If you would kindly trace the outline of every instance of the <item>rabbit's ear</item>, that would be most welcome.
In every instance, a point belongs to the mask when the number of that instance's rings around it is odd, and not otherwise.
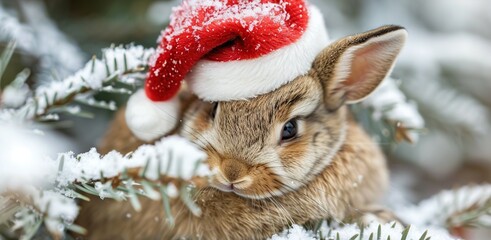
[[[390,72],[394,64],[396,58],[403,46],[407,35],[406,30],[399,26],[384,26],[373,30],[359,34],[343,38],[331,44],[322,51],[314,60],[313,67],[323,86],[325,103],[328,109],[335,110],[344,103],[354,103],[360,101],[371,93]]]

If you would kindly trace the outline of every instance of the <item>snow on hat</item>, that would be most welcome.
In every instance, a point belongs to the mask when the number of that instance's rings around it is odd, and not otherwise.
[[[156,53],[150,61],[150,68],[144,90],[136,93],[129,100],[126,112],[127,125],[138,138],[149,141],[161,136],[174,128],[178,121],[178,102],[175,98],[183,79],[187,81],[190,89],[200,98],[207,101],[224,101],[246,99],[270,92],[291,81],[296,77],[306,73],[310,68],[315,56],[329,43],[321,12],[313,5],[308,6],[304,0],[184,0],[181,5],[173,9],[170,23],[159,39],[160,43]]]

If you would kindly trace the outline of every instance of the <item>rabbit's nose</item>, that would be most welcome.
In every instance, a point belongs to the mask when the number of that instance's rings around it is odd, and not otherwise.
[[[221,167],[221,171],[223,175],[229,183],[233,183],[236,182],[242,178],[247,174],[247,166],[239,161],[232,160],[228,159],[227,159],[222,162]]]

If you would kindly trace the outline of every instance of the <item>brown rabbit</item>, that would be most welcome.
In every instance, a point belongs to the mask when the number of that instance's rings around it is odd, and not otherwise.
[[[175,218],[175,226],[170,228],[162,218],[164,214],[160,202],[142,199],[144,208],[141,212],[135,213],[129,204],[97,200],[84,205],[78,223],[88,229],[88,237],[92,239],[171,239],[175,238],[208,239],[264,239],[293,224],[304,224],[315,220],[327,218],[342,221],[348,218],[363,216],[365,210],[373,208],[389,182],[384,156],[374,142],[350,117],[346,104],[354,103],[361,100],[373,91],[391,70],[396,58],[404,43],[407,33],[401,26],[385,26],[368,32],[343,38],[329,45],[317,56],[309,72],[274,91],[248,100],[209,103],[193,98],[191,104],[184,112],[183,124],[178,130],[179,134],[191,140],[207,152],[209,165],[215,174],[210,181],[210,186],[199,189],[195,200],[202,210],[201,216],[195,216],[178,199],[172,203],[172,213]],[[129,151],[137,147],[140,142],[127,140],[132,138],[120,114],[104,141],[105,148]]]

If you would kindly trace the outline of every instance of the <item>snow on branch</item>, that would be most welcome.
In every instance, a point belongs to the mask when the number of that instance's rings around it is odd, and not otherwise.
[[[491,184],[485,184],[487,185],[467,186],[454,190],[450,190],[444,191],[422,202],[416,206],[412,206],[398,210],[396,213],[403,221],[420,226],[434,226],[450,228],[454,227],[473,226],[478,226],[491,227]]]
[[[59,154],[56,162],[58,166],[58,172],[56,180],[59,186],[66,186],[74,182],[81,183],[86,183],[115,178],[121,175],[126,171],[126,174],[131,175],[137,170],[139,178],[145,179],[153,181],[159,180],[163,174],[167,177],[178,178],[185,180],[190,180],[194,176],[198,176],[202,177],[207,176],[209,172],[207,167],[200,163],[206,158],[206,154],[196,148],[190,141],[178,136],[169,136],[157,142],[153,145],[143,145],[133,152],[126,155],[123,155],[116,151],[112,151],[102,157],[94,148],[87,152],[76,155],[71,152]]]
[[[58,120],[57,112],[67,112],[73,114],[80,113],[78,108],[68,107],[66,105],[70,104],[75,100],[94,106],[115,110],[117,106],[112,102],[102,102],[87,96],[99,91],[104,92],[131,93],[131,91],[122,87],[116,87],[116,83],[125,85],[133,86],[143,79],[148,60],[154,51],[153,49],[146,49],[141,46],[131,46],[127,47],[113,47],[102,50],[102,58],[98,59],[94,57],[90,61],[86,63],[85,67],[61,81],[52,81],[39,87],[34,91],[33,96],[27,99],[26,104],[18,109],[0,109],[0,120],[16,122],[29,119],[41,120]]]
[[[322,221],[316,228],[310,230],[298,225],[294,225],[290,228],[286,229],[270,238],[272,240],[290,240],[297,239],[320,240],[355,239],[371,240],[376,239],[420,239],[447,240],[457,239],[449,234],[448,230],[457,227],[491,227],[491,185],[486,184],[475,186],[467,186],[454,190],[444,191],[414,206],[402,207],[394,211],[402,221],[410,225],[405,228],[400,224],[395,222],[391,223],[381,224],[374,222],[365,227],[361,227],[356,224],[330,224],[326,221]]]
[[[94,148],[88,152],[76,155],[70,152],[59,155],[56,161],[58,168],[58,173],[54,184],[61,189],[73,189],[74,184],[77,189],[87,193],[97,195],[103,199],[108,197],[118,200],[129,198],[132,205],[137,211],[142,208],[136,195],[142,195],[157,200],[168,201],[169,197],[173,197],[179,194],[181,198],[188,206],[193,213],[199,215],[202,211],[190,200],[188,186],[203,183],[192,181],[198,177],[207,177],[210,173],[208,167],[203,162],[206,158],[206,154],[197,148],[190,141],[178,136],[169,136],[154,144],[141,146],[135,151],[124,156],[115,150],[102,157]],[[80,195],[73,191],[64,191],[68,196],[79,197]],[[170,202],[164,202],[167,208]],[[167,215],[170,221],[174,217]]]
[[[10,158],[0,158],[0,165],[11,167],[2,172],[2,179],[11,181],[9,185],[0,185],[0,200],[7,199],[17,200],[22,206],[18,212],[9,217],[3,216],[0,208],[0,218],[14,222],[14,229],[23,229],[24,236],[36,231],[43,224],[53,236],[62,236],[66,228],[83,234],[84,229],[72,224],[78,213],[78,206],[73,199],[89,200],[84,194],[96,195],[102,198],[112,198],[118,200],[129,199],[136,211],[142,209],[137,196],[143,196],[156,200],[162,200],[165,209],[170,209],[170,199],[179,196],[194,214],[200,215],[201,211],[191,199],[193,185],[203,184],[202,179],[206,179],[210,172],[207,165],[203,164],[207,155],[186,139],[176,136],[169,136],[152,145],[144,145],[126,156],[114,151],[102,156],[94,148],[87,152],[76,155],[72,152],[60,153],[56,159],[44,158],[35,155],[30,161],[36,162],[44,168],[36,170],[38,175],[44,176],[43,181],[36,184],[26,186],[26,182],[15,182],[19,176],[25,176],[24,171],[33,172],[22,164],[14,165],[7,165],[15,161]],[[166,215],[170,223],[174,222],[173,217],[168,210]],[[12,186],[25,186],[21,189],[12,188]]]
[[[298,225],[293,225],[292,227],[272,236],[269,240],[294,240],[298,239],[307,240],[359,240],[392,239],[396,240],[415,239],[449,240],[455,239],[444,230],[438,229],[430,229],[414,227],[414,226],[403,227],[399,224],[394,222],[391,223],[381,224],[374,222],[365,227],[361,227],[356,224],[346,224],[342,226],[331,226],[324,220],[317,230],[308,230]]]

